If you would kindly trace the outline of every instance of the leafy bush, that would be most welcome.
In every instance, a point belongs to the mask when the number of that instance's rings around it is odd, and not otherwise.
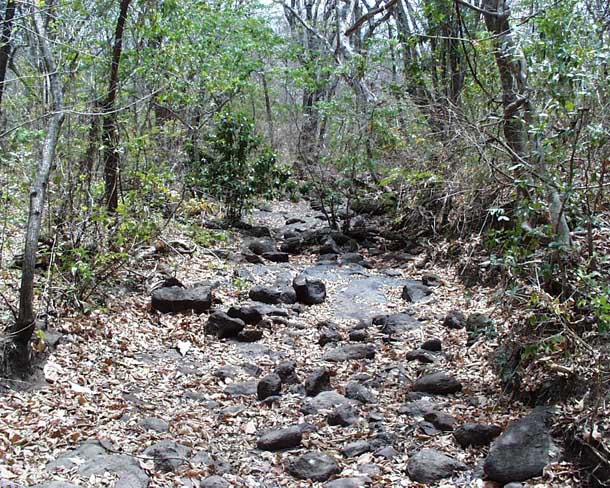
[[[245,114],[225,112],[218,117],[215,132],[209,136],[200,161],[194,162],[193,181],[195,188],[204,189],[224,205],[226,217],[230,220],[238,220],[243,212],[250,208],[255,197],[263,197],[270,198],[285,185],[289,177],[289,171],[278,164],[277,157],[271,149],[264,146],[262,138],[255,133],[253,122]]]

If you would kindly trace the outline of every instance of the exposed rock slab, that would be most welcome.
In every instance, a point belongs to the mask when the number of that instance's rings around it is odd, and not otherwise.
[[[177,313],[192,310],[197,313],[201,313],[210,309],[213,300],[211,288],[206,286],[192,288],[188,289],[176,286],[164,287],[153,291],[151,298],[151,305],[153,309],[163,313]]]

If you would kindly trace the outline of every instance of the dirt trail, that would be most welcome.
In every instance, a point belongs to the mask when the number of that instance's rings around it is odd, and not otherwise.
[[[187,255],[176,254],[140,263],[135,276],[147,276],[147,289],[127,281],[108,298],[106,309],[83,316],[59,319],[53,325],[63,336],[45,366],[46,386],[29,392],[6,392],[0,407],[0,486],[87,487],[115,486],[122,488],[189,486],[194,487],[365,486],[384,487],[435,486],[435,478],[444,486],[482,486],[488,446],[462,448],[458,430],[466,423],[497,425],[504,431],[511,422],[530,413],[528,408],[505,398],[488,358],[497,345],[491,331],[507,326],[497,320],[492,326],[487,317],[495,318],[485,290],[463,288],[450,269],[417,269],[423,256],[385,252],[376,244],[351,250],[352,242],[323,241],[281,264],[262,259],[250,251],[252,241],[280,243],[283,235],[297,235],[325,227],[318,214],[302,204],[278,203],[252,214],[251,225],[271,227],[271,238],[242,235],[226,246]],[[263,337],[250,343],[206,334],[209,313],[162,314],[150,309],[150,292],[169,272],[188,287],[200,284],[213,288],[215,312],[252,304],[247,295],[255,285],[270,287],[267,291],[290,291],[296,275],[325,282],[327,295],[322,304],[253,305],[264,317],[248,328]],[[264,439],[295,446],[285,450],[266,450],[262,435],[270,430],[292,427],[293,432],[274,432]],[[420,301],[409,302],[405,294],[431,293]],[[281,374],[280,395],[275,394],[274,372]],[[270,388],[271,398],[260,401],[262,387]],[[444,320],[452,310],[463,314],[453,314],[454,324]],[[538,479],[527,483],[547,487],[547,482]],[[329,253],[319,258],[319,246]],[[543,428],[538,439],[548,439]],[[488,445],[499,430],[483,442]],[[315,397],[316,388],[326,390]],[[548,472],[561,469],[557,463]]]

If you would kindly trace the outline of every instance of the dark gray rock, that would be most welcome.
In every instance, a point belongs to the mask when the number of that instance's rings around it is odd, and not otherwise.
[[[289,261],[289,254],[284,252],[277,251],[275,252],[266,252],[262,254],[262,257],[268,261],[274,262],[277,263],[288,263]]]
[[[427,340],[420,346],[420,350],[421,349],[433,352],[441,352],[442,350],[442,343],[440,339],[436,338],[432,338]]]
[[[417,281],[413,280],[408,280],[407,284],[403,288],[401,298],[409,302],[416,303],[422,301],[432,294],[432,290],[428,287]]]
[[[358,440],[347,444],[341,449],[341,453],[346,457],[356,457],[373,450],[373,447],[369,441],[365,440]]]
[[[398,411],[400,414],[407,415],[414,417],[423,417],[427,414],[436,411],[443,406],[424,398],[414,400],[404,404],[400,407]]]
[[[501,434],[502,430],[501,426],[495,425],[485,424],[467,423],[455,430],[453,435],[457,443],[463,448],[471,446],[484,446],[488,445],[497,437]]]
[[[372,324],[379,327],[380,332],[385,335],[392,336],[421,327],[421,323],[418,321],[411,315],[407,313],[398,313],[394,314],[373,316]]]
[[[303,432],[300,426],[292,426],[286,428],[276,429],[266,432],[259,437],[257,441],[257,447],[262,450],[269,451],[275,451],[296,448],[301,444]]]
[[[231,317],[227,314],[223,312],[216,312],[211,314],[206,324],[205,329],[206,333],[217,336],[220,339],[234,337],[238,335],[245,327],[245,323],[240,319]]]
[[[59,468],[69,469],[77,467],[79,475],[88,479],[91,475],[100,476],[110,473],[118,476],[117,486],[125,488],[146,488],[149,483],[149,478],[139,465],[138,461],[131,456],[109,453],[99,442],[85,442],[73,450],[68,451],[58,457],[58,459],[47,464],[46,470],[52,472]]]
[[[443,479],[450,478],[455,472],[459,471],[466,470],[467,466],[459,461],[434,449],[424,448],[409,458],[407,468],[409,476],[412,480],[421,483],[434,483]]]
[[[330,372],[323,368],[322,368],[315,371],[306,378],[304,386],[307,397],[308,396],[316,397],[320,392],[327,391],[332,390],[330,382]]]
[[[280,376],[272,372],[260,380],[257,386],[257,395],[259,400],[263,400],[268,397],[275,396],[279,395],[281,391],[281,380]]]
[[[430,422],[434,427],[440,431],[448,432],[454,430],[456,423],[456,418],[448,414],[441,412],[429,412],[424,415],[424,419],[428,422]]]
[[[399,454],[394,447],[390,446],[386,446],[379,449],[374,452],[374,456],[383,458],[389,460],[393,459],[399,455]]]
[[[299,379],[296,373],[296,362],[291,360],[281,362],[273,371],[281,378],[282,384],[287,384],[287,385],[299,383]]]
[[[297,300],[294,289],[287,287],[275,288],[259,285],[257,285],[251,289],[249,293],[249,297],[251,300],[260,302],[266,304],[274,305],[281,304],[294,304]]]
[[[365,342],[369,340],[369,336],[365,328],[356,328],[352,329],[349,333],[349,340],[353,342]]]
[[[153,445],[144,450],[143,456],[153,459],[154,463],[156,469],[163,472],[173,472],[185,464],[191,453],[191,449],[174,441],[164,440]]]
[[[377,401],[375,396],[372,391],[362,384],[357,382],[351,382],[346,385],[345,390],[345,396],[350,399],[355,400],[361,403],[366,404],[376,403]]]
[[[426,364],[430,364],[436,362],[437,358],[435,354],[430,351],[423,349],[417,349],[408,352],[405,356],[406,361],[414,361],[416,360],[422,363]]]
[[[224,388],[224,393],[231,396],[251,396],[257,394],[257,381],[245,381],[247,382],[232,383],[228,385]]]
[[[457,310],[451,310],[446,316],[443,322],[443,326],[450,329],[460,329],[466,327],[466,317],[461,311]]]
[[[318,344],[323,347],[327,344],[332,343],[336,343],[341,342],[342,338],[340,333],[336,326],[329,324],[330,325],[325,325],[321,327],[319,334]]]
[[[461,383],[451,376],[443,372],[438,372],[434,373],[428,374],[417,379],[413,387],[413,391],[435,394],[445,395],[459,392],[462,388]]]
[[[217,475],[213,475],[207,477],[202,480],[200,487],[203,488],[229,488],[234,485],[232,485],[222,477]]]
[[[202,313],[210,309],[213,299],[212,292],[210,287],[199,287],[187,289],[177,286],[160,288],[153,291],[151,298],[151,303],[152,309],[164,313],[177,313],[192,310],[196,313]]]
[[[495,440],[491,447],[488,455],[484,462],[484,472],[488,479],[504,484],[512,482],[524,481],[542,475],[544,467],[553,461],[556,449],[550,434],[548,423],[551,417],[548,410],[540,408],[536,410],[531,414],[509,425],[505,432]]]
[[[424,273],[421,280],[423,285],[430,287],[437,287],[442,285],[443,283],[442,279],[437,275],[432,273]]]
[[[296,301],[306,305],[313,305],[323,303],[326,298],[326,285],[320,280],[308,278],[302,275],[299,275],[293,281],[293,287],[296,294]]]
[[[262,339],[264,335],[262,330],[260,329],[248,327],[239,332],[236,337],[235,337],[237,341],[242,342],[256,342]]]
[[[168,432],[169,430],[169,424],[164,420],[159,418],[153,417],[146,417],[139,422],[138,426],[146,430],[151,430],[159,433]]]
[[[306,221],[302,219],[297,217],[292,217],[294,218],[290,218],[285,221],[285,225],[300,224],[305,224],[306,222]]]
[[[372,344],[361,344],[358,343],[354,344],[345,344],[334,348],[326,352],[323,356],[323,360],[333,362],[341,362],[350,360],[373,359],[376,353],[376,347]]]
[[[280,246],[280,250],[287,253],[292,254],[299,254],[303,251],[306,246],[302,238],[298,235],[294,236],[285,238],[284,242]]]
[[[309,452],[293,460],[289,463],[288,470],[294,477],[305,480],[322,481],[326,481],[332,476],[340,472],[341,469],[336,461],[330,456],[322,452]]]
[[[320,411],[328,411],[344,405],[354,405],[353,401],[334,391],[323,391],[314,397],[307,400],[301,408],[302,412],[307,415],[316,413]]]
[[[255,307],[251,306],[241,306],[237,307],[233,306],[228,309],[227,314],[229,317],[236,318],[242,320],[245,324],[256,325],[262,320],[263,316],[259,309]]]
[[[341,250],[333,238],[329,237],[320,245],[319,252],[320,255],[326,255],[330,254],[333,255],[337,255],[341,254]]]
[[[248,249],[255,254],[259,256],[265,253],[274,253],[277,249],[275,242],[269,239],[257,239],[252,241],[248,245]]]
[[[341,426],[346,427],[354,424],[359,420],[352,406],[350,405],[340,405],[332,410],[328,413],[326,419],[328,424],[332,426]]]

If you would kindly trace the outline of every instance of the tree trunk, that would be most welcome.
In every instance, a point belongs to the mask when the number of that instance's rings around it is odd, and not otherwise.
[[[561,246],[568,247],[572,244],[568,225],[563,210],[564,206],[558,191],[551,182],[551,175],[545,162],[539,135],[535,135],[536,140],[529,142],[528,137],[528,128],[536,117],[536,111],[529,97],[529,88],[527,82],[527,68],[525,59],[514,40],[510,20],[510,10],[505,0],[484,0],[482,4],[483,14],[487,29],[494,37],[494,54],[502,87],[502,101],[504,112],[503,130],[506,141],[513,153],[513,159],[519,166],[530,165],[543,182],[549,212],[557,241]]]
[[[119,67],[122,49],[123,36],[128,10],[131,0],[121,0],[120,11],[116,26],[111,64],[108,94],[102,105],[104,116],[102,127],[102,141],[104,152],[105,199],[108,212],[115,213],[118,206],[119,165],[120,161],[118,148],[119,138],[115,105],[118,89]]]
[[[11,334],[14,346],[9,358],[14,371],[21,374],[28,374],[30,367],[30,353],[29,342],[35,327],[35,316],[33,304],[34,292],[34,277],[37,247],[42,221],[46,193],[54,159],[57,143],[64,118],[63,93],[44,23],[37,8],[33,7],[33,22],[43,61],[42,65],[44,74],[48,79],[52,101],[52,114],[48,122],[46,136],[42,152],[42,157],[36,171],[30,193],[29,211],[25,239],[25,245],[21,279],[19,309],[17,320],[11,330]]]
[[[266,77],[264,73],[262,73],[261,76],[262,85],[264,93],[266,114],[269,136],[269,141],[272,147],[274,146],[274,131],[273,118],[271,104],[267,82]]]
[[[10,43],[15,12],[15,0],[8,0],[6,6],[3,24],[2,32],[0,36],[0,110],[1,108],[5,85],[5,81],[7,68],[11,54],[11,47]]]

